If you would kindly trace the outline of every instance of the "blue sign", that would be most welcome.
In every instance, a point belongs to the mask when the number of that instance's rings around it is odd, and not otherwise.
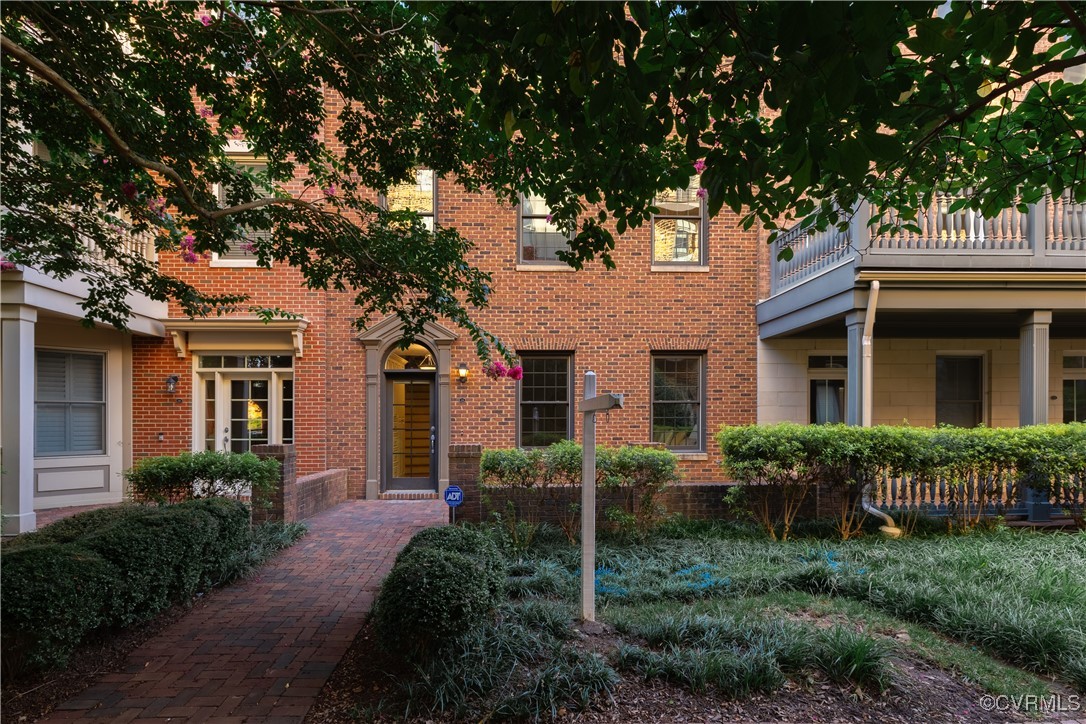
[[[444,499],[447,505],[454,508],[461,505],[463,501],[463,491],[459,486],[451,485],[446,488],[444,495]]]

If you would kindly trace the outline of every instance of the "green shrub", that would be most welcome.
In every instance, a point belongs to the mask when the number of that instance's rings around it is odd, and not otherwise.
[[[251,494],[253,500],[273,492],[279,481],[279,462],[273,459],[262,459],[251,453],[224,453],[206,451],[170,456],[143,458],[125,473],[131,495],[136,500],[162,504],[182,501],[195,498],[228,497],[239,499],[246,494]]]
[[[238,575],[238,557],[248,552],[254,533],[250,527],[250,515],[247,506],[237,501],[221,498],[210,498],[189,501],[175,505],[175,509],[192,509],[202,511],[212,517],[217,523],[214,529],[214,535],[208,540],[203,553],[203,566],[201,586],[214,586],[230,580]]]
[[[858,686],[883,691],[889,686],[890,680],[887,658],[889,651],[886,645],[871,637],[842,626],[835,626],[820,633],[814,655],[815,664],[832,680],[839,683],[850,682]]]
[[[23,546],[40,545],[50,543],[68,543],[79,540],[90,533],[117,522],[127,521],[154,515],[155,508],[136,504],[123,504],[83,512],[60,520],[33,532],[17,536],[4,543],[4,550],[11,550]]]
[[[118,572],[120,584],[110,603],[109,622],[122,626],[150,619],[173,602],[191,595],[196,590],[204,573],[205,550],[217,534],[218,523],[209,513],[193,508],[164,507],[152,516],[112,524],[83,538],[79,543],[112,564]]]
[[[484,491],[506,489],[521,492],[514,510],[497,511],[512,533],[519,523],[537,525],[544,510],[551,510],[570,542],[575,541],[579,525],[579,490],[581,483],[582,447],[572,440],[564,440],[543,449],[526,450],[517,448],[484,451],[480,465],[480,478]],[[644,534],[659,523],[664,512],[658,498],[669,486],[679,481],[677,457],[670,451],[648,447],[626,446],[617,448],[597,447],[597,484],[599,488],[619,492],[623,501],[622,507],[608,511],[608,517],[621,532]]]
[[[423,548],[431,548],[442,551],[455,552],[473,559],[479,564],[483,571],[487,587],[496,600],[500,600],[505,594],[506,570],[505,560],[491,536],[479,530],[461,526],[440,526],[422,530],[412,538],[397,557],[397,562],[414,551]]]
[[[382,585],[374,607],[374,624],[379,641],[387,651],[413,659],[423,657],[438,650],[456,635],[485,619],[499,602],[489,584],[487,572],[477,557],[430,547],[418,547],[399,558]]]
[[[6,672],[61,666],[88,632],[107,623],[106,604],[117,592],[117,570],[97,554],[73,544],[46,543],[38,546],[26,546],[4,551],[1,564],[0,607],[3,612],[2,637]]]

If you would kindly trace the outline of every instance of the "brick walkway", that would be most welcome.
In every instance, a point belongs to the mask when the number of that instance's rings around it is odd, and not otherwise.
[[[307,521],[311,531],[294,546],[271,561],[255,577],[219,591],[207,605],[193,611],[130,655],[125,672],[107,675],[77,697],[64,703],[45,721],[98,720],[117,722],[148,721],[301,722],[355,636],[396,553],[416,531],[448,520],[444,502],[428,501],[350,501]]]

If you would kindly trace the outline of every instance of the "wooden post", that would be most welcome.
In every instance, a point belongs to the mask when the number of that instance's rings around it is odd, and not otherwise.
[[[593,411],[584,412],[584,432],[582,470],[581,541],[582,552],[581,569],[581,617],[583,621],[595,621],[595,530],[596,514],[595,415]],[[596,374],[592,371],[586,371],[584,379],[584,398],[586,402],[596,396]]]

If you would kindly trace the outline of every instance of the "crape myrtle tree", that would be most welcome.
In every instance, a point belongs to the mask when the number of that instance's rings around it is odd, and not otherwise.
[[[155,233],[157,250],[192,259],[256,228],[255,252],[261,263],[292,263],[313,289],[351,290],[363,324],[373,314],[397,313],[409,338],[428,320],[446,318],[470,332],[484,358],[496,341],[472,320],[471,311],[488,303],[491,277],[464,261],[472,243],[450,227],[428,231],[412,212],[386,212],[368,199],[425,166],[474,190],[486,188],[511,204],[528,190],[544,195],[560,227],[577,234],[563,260],[578,269],[593,259],[610,268],[617,234],[649,220],[654,196],[699,174],[711,215],[728,206],[748,225],[775,231],[793,222],[844,225],[859,198],[899,211],[907,224],[937,191],[972,190],[955,203],[990,213],[1052,193],[1086,201],[1086,88],[1073,80],[1086,45],[1086,4],[1069,2],[841,3],[362,3],[233,0],[216,3],[6,3],[2,4],[3,250],[8,261],[87,280],[86,318],[124,327],[130,291],[177,300],[188,315],[244,308],[243,296],[206,294],[178,277],[166,276],[123,242],[134,233]],[[239,137],[269,166],[257,176],[232,163],[225,148]],[[297,176],[306,178],[304,192],[287,194],[283,186]],[[325,103],[325,89],[344,100],[333,108]],[[228,189],[223,202],[212,192],[216,184]],[[290,310],[256,309],[266,317]]]

